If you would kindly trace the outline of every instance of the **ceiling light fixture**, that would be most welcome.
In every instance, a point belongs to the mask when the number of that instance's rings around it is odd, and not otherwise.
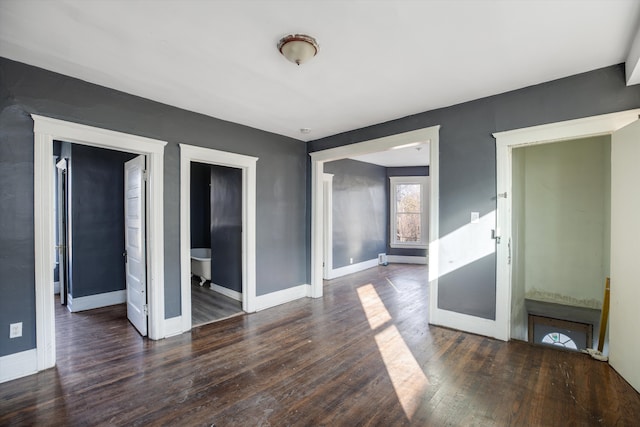
[[[314,38],[307,35],[299,34],[287,35],[280,40],[277,47],[281,54],[288,60],[299,65],[314,57],[317,53],[319,49],[319,46]]]

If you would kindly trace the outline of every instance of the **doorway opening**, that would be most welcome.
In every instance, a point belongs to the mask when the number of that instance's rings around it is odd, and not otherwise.
[[[147,334],[146,301],[147,288],[146,281],[147,259],[144,245],[145,239],[146,195],[144,189],[143,176],[145,157],[135,154],[61,141],[54,141],[54,160],[56,165],[53,178],[57,182],[54,190],[56,227],[54,255],[56,259],[54,270],[54,289],[60,296],[60,303],[73,313],[127,302],[130,320],[143,336]]]
[[[52,254],[54,246],[54,215],[55,207],[53,193],[54,184],[53,145],[54,140],[65,141],[70,143],[133,153],[145,156],[147,160],[147,179],[146,183],[148,208],[146,216],[147,236],[145,247],[148,263],[147,271],[148,275],[148,334],[151,339],[164,339],[164,294],[163,185],[163,155],[165,142],[34,115],[34,189],[36,330],[35,372],[55,366],[55,345],[54,276],[54,258]]]
[[[536,336],[536,343],[546,343],[540,333],[541,325],[535,334],[528,320],[532,315],[556,320],[550,325],[562,325],[571,322],[590,325],[592,329],[598,330],[605,280],[609,276],[610,242],[611,139],[610,134],[550,143],[517,147],[512,150],[512,243],[512,325],[511,338],[531,341]],[[594,342],[590,342],[586,339],[574,340],[577,349],[594,348]],[[571,337],[573,332],[566,328],[549,331]]]
[[[497,228],[500,241],[497,245],[496,269],[496,333],[496,337],[506,341],[511,338],[524,339],[526,332],[526,326],[522,326],[525,316],[524,303],[522,309],[512,304],[524,299],[523,290],[513,285],[522,272],[516,269],[515,257],[521,256],[522,244],[518,240],[518,226],[515,211],[518,195],[513,181],[514,171],[517,167],[514,151],[522,147],[563,142],[585,138],[604,136],[608,138],[617,130],[637,120],[640,109],[622,112],[515,130],[496,133],[497,189]],[[604,292],[604,280],[601,285]]]
[[[223,166],[191,162],[190,232],[191,242],[191,276],[192,326],[198,326],[227,318],[242,313],[242,251],[242,169]]]
[[[332,219],[325,204],[332,200],[327,196],[333,184],[335,179],[325,174],[325,165],[335,161],[346,159],[366,160],[358,156],[365,156],[375,153],[417,145],[428,142],[429,162],[430,190],[429,194],[428,227],[429,242],[428,249],[430,267],[434,266],[433,270],[429,268],[431,294],[437,285],[437,276],[433,275],[433,271],[438,272],[433,263],[437,264],[437,250],[438,222],[438,145],[439,125],[428,128],[404,133],[378,139],[311,153],[312,173],[312,221],[311,274],[311,296],[315,298],[323,297],[323,278],[330,274],[329,265],[335,272],[334,256],[330,253],[336,244],[330,236],[328,228]],[[349,273],[352,264],[357,261],[347,254],[345,270],[340,273]],[[378,265],[377,253],[376,258],[371,260],[371,267]],[[438,299],[431,298],[431,304]]]
[[[233,306],[240,299],[242,312],[255,312],[256,288],[255,226],[256,220],[256,166],[257,158],[184,144],[180,144],[180,214],[181,294],[181,321],[172,334],[189,331],[198,319],[193,316],[196,306],[192,300],[192,288],[208,285],[208,289],[222,295]],[[209,256],[192,257],[192,249],[202,249],[202,256],[209,248]],[[193,198],[192,194],[198,187],[202,196]],[[204,175],[204,181],[199,184],[194,180],[200,175]],[[216,199],[230,201],[234,203],[213,203]],[[194,265],[196,275],[192,273],[192,261],[201,265]],[[220,263],[233,263],[232,268]],[[209,201],[205,204],[206,194],[209,194]],[[202,226],[208,216],[208,225]],[[200,202],[200,207],[191,205]],[[211,320],[202,320],[207,323]]]

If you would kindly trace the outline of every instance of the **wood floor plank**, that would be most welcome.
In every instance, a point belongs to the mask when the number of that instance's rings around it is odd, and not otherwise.
[[[77,426],[97,425],[246,426],[505,426],[633,426],[640,417],[640,396],[606,363],[596,361],[585,355],[535,346],[522,342],[504,342],[428,325],[429,290],[424,266],[388,265],[326,282],[322,299],[302,299],[254,314],[238,316],[199,327],[185,334],[158,341],[141,338],[126,320],[124,305],[74,314],[57,309],[57,367],[0,385],[0,425],[54,425]]]

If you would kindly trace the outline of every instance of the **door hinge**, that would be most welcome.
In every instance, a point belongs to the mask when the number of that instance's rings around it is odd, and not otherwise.
[[[507,196],[507,192],[503,192],[505,193],[499,193],[497,194],[498,198],[505,198],[506,200]]]
[[[512,258],[511,251],[511,238],[509,238],[508,241],[508,255],[507,264],[510,265],[511,263]]]
[[[149,312],[148,311],[148,306],[149,305],[145,304],[143,306],[144,315],[147,316],[148,316]]]
[[[148,172],[147,170],[143,170],[142,172],[142,176],[145,181],[149,180],[148,179]]]

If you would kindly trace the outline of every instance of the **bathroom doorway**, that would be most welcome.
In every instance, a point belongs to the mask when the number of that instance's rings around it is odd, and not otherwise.
[[[171,321],[171,334],[189,331],[194,324],[192,313],[196,307],[192,302],[192,291],[196,285],[196,292],[206,287],[216,293],[235,300],[234,304],[241,303],[242,312],[256,312],[256,163],[258,158],[184,144],[180,144],[180,200],[181,308],[180,324]],[[204,275],[192,273],[192,249],[202,249],[205,256],[207,248],[211,255],[202,257],[195,256],[194,262],[210,263],[212,267],[204,266]],[[198,240],[192,243],[192,221],[205,223],[209,219],[208,230],[199,225]],[[192,192],[197,190],[202,196],[193,203],[201,205],[192,210]],[[199,169],[193,177],[200,176],[201,182],[192,188],[192,169]],[[241,267],[229,269],[224,263],[236,263]],[[233,209],[225,207],[230,198],[234,200]],[[208,271],[210,276],[204,277]]]
[[[192,325],[197,326],[227,318],[242,313],[242,169],[196,162],[191,162],[191,230],[191,272],[192,276],[191,293],[192,311],[191,309]]]

